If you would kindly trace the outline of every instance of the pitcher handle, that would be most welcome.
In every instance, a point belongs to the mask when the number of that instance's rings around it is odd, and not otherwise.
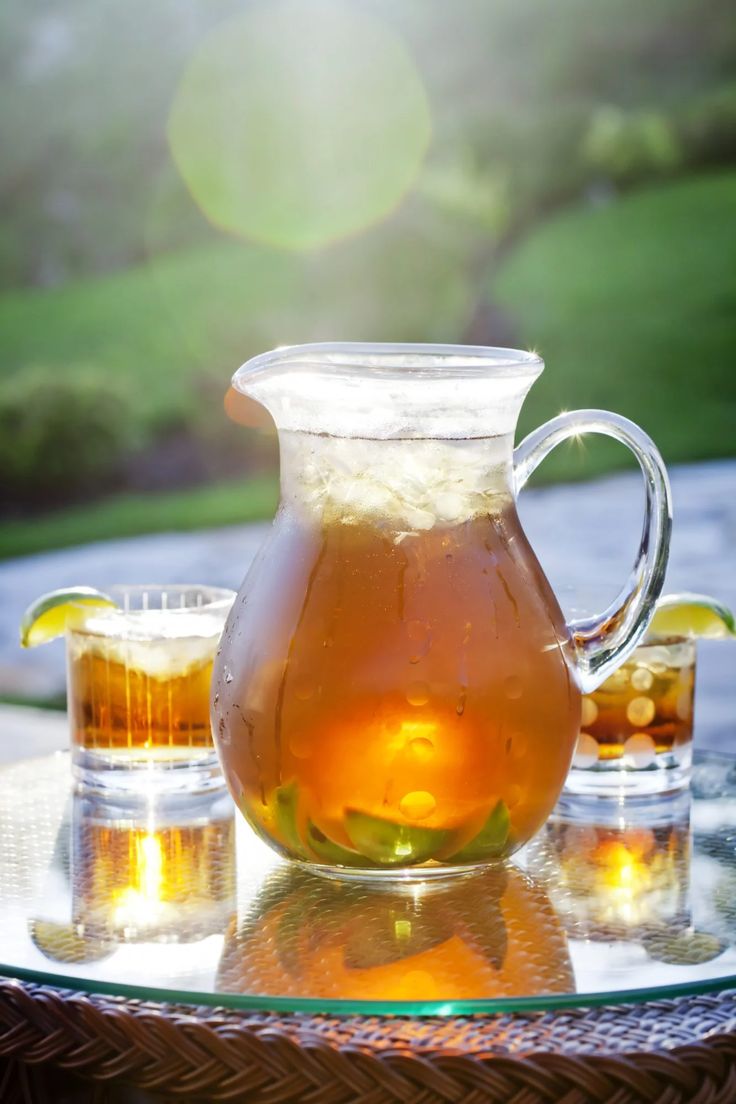
[[[672,511],[670,485],[662,457],[650,437],[632,421],[610,412],[598,410],[578,410],[559,415],[529,434],[514,451],[514,474],[515,494],[520,491],[540,462],[562,441],[591,431],[609,436],[626,445],[635,455],[644,476],[645,492],[645,509],[641,540],[633,569],[626,583],[614,601],[602,614],[571,621],[569,626],[576,652],[582,691],[588,694],[604,681],[629,655],[643,636],[653,615],[655,603],[662,589],[667,564],[672,523]]]

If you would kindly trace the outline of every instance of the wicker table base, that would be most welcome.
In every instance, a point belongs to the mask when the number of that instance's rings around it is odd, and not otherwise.
[[[451,1018],[340,1018],[241,1013],[209,1008],[147,1004],[0,980],[0,1056],[11,1057],[30,1067],[48,1063],[107,1085],[122,1082],[182,1100],[241,1101],[248,1104],[476,1104],[733,1104],[736,1100],[736,991],[633,1005],[541,1013]]]

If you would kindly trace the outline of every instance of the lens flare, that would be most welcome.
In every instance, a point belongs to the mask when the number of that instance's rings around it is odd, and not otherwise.
[[[396,207],[415,179],[430,141],[430,112],[422,80],[408,52],[392,30],[373,15],[335,0],[277,0],[225,21],[206,37],[184,74],[172,103],[167,132],[173,158],[195,201],[213,225],[246,239],[297,251],[318,247],[374,224]]]

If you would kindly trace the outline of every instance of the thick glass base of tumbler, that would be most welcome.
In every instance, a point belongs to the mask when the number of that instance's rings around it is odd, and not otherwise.
[[[215,750],[202,749],[202,755],[193,758],[191,749],[160,749],[146,756],[128,750],[88,749],[73,747],[72,752],[72,772],[78,790],[99,795],[128,794],[132,797],[201,793],[225,788],[225,782]]]
[[[628,768],[620,761],[614,761],[589,768],[572,768],[568,775],[560,801],[562,805],[579,797],[611,799],[625,802],[647,801],[656,796],[662,797],[681,793],[690,786],[691,764],[689,760],[677,762],[669,752],[656,757],[656,761],[646,768]]]

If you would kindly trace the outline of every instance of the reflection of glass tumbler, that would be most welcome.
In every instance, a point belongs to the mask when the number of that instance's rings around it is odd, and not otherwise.
[[[142,791],[195,790],[224,785],[212,741],[209,712],[209,695],[214,654],[234,596],[231,591],[204,586],[122,586],[109,589],[117,607],[85,608],[84,617],[67,632],[68,696],[74,774],[83,786],[105,792],[129,789],[133,795]]]
[[[234,817],[230,799],[221,793],[161,799],[131,818],[126,809],[94,796],[76,796],[73,813],[72,858],[73,915],[77,931],[93,938],[115,939],[120,942],[192,942],[223,931],[234,906],[235,872]]]
[[[674,801],[656,803],[628,817],[620,807],[588,822],[554,813],[529,864],[533,873],[545,881],[557,911],[571,937],[604,941],[641,938],[663,929],[672,934],[687,927],[690,921],[690,795],[684,794]]]
[[[596,691],[583,697],[580,734],[565,789],[566,794],[644,796],[678,791],[689,784],[692,752],[696,643],[686,638],[650,636]]]

